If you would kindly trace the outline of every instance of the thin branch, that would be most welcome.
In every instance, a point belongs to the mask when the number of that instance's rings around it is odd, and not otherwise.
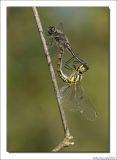
[[[72,141],[73,142],[69,141],[73,139],[73,136],[66,136],[62,142],[58,144],[59,145],[52,150],[54,152],[60,151],[62,148],[67,147],[71,145],[74,145],[74,142]]]
[[[42,27],[40,18],[36,7],[32,7],[32,8],[34,15],[35,19],[38,29],[38,31],[40,34],[41,39],[44,50],[44,54],[45,54],[49,69],[51,77],[52,82],[54,89],[58,105],[59,110],[61,117],[62,122],[64,130],[65,136],[64,140],[55,148],[56,149],[51,150],[55,152],[58,151],[64,147],[67,146],[73,145],[75,143],[70,141],[72,138],[73,140],[73,136],[70,135],[70,133],[67,123],[64,110],[62,105],[61,103],[61,99],[59,90],[58,85],[56,79],[56,78],[52,64],[51,59],[51,57],[49,55],[48,47],[47,47],[45,38],[43,33],[43,29]]]

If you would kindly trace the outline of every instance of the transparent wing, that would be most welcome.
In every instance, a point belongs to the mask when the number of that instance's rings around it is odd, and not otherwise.
[[[50,36],[46,37],[47,45],[50,51],[54,51],[53,52],[56,53],[55,51],[58,51],[58,47],[56,42],[54,38],[55,37],[48,37]]]
[[[63,24],[61,21],[58,26],[58,27],[65,35]]]
[[[72,71],[78,67],[78,65],[82,64],[76,59],[77,58],[72,56],[70,59],[65,62],[64,67],[68,69],[71,69]]]
[[[65,107],[69,108],[69,110],[75,112],[79,111],[82,115],[84,117],[88,120],[93,121],[96,119],[97,115],[96,111],[94,110],[93,103],[92,105],[89,99],[84,92],[84,91],[83,87],[79,84],[76,85],[73,85],[69,87],[70,86],[65,86],[61,88],[60,92],[62,105]]]

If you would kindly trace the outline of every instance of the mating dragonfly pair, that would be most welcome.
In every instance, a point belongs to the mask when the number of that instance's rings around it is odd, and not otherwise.
[[[48,29],[48,36],[52,38],[50,39],[55,41],[59,52],[58,53],[58,60],[57,69],[59,76],[66,84],[60,90],[61,101],[62,105],[69,107],[70,110],[75,112],[78,111],[88,120],[93,121],[96,119],[97,115],[92,105],[87,97],[84,92],[84,90],[80,83],[85,74],[89,68],[88,64],[77,55],[75,53],[71,47],[69,41],[67,37],[63,31],[58,29],[54,26],[49,26]],[[70,75],[66,75],[63,71],[62,68],[62,64],[63,56],[65,53],[65,51],[69,52],[72,56],[66,63],[65,61],[65,66],[66,68],[71,70],[71,74]],[[70,65],[71,63],[72,65],[72,66]]]

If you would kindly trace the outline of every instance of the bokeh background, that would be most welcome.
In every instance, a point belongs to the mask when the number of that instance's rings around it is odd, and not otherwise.
[[[63,139],[64,135],[59,112],[57,105],[49,72],[42,46],[33,14],[32,9],[23,7],[9,7],[7,10],[7,148],[8,152],[50,152]],[[88,121],[82,117],[80,113],[71,112],[65,109],[67,119],[71,134],[74,136],[75,145],[62,150],[62,152],[109,152],[109,9],[106,7],[42,7],[38,9],[46,37],[49,24],[58,26],[62,21],[64,28],[64,30],[69,39],[71,45],[89,65],[90,68],[86,76],[81,83],[93,103],[98,114],[98,118],[93,122]],[[51,55],[55,70],[59,87],[63,86],[64,84],[58,76],[56,70],[57,56],[52,48],[50,48]]]

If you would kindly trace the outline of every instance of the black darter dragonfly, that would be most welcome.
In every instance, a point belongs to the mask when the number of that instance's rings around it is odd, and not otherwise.
[[[76,112],[79,111],[87,120],[94,121],[96,119],[97,115],[96,111],[94,109],[93,105],[90,101],[88,97],[84,91],[83,87],[81,85],[81,81],[83,78],[88,69],[86,65],[84,64],[80,64],[74,65],[74,69],[70,75],[69,76],[64,73],[63,72],[61,68],[62,68],[62,54],[59,55],[59,60],[57,65],[57,69],[59,76],[66,84],[60,89],[61,103],[63,106],[67,107],[72,111]]]
[[[59,50],[58,60],[57,69],[59,76],[66,84],[60,89],[61,102],[63,106],[67,106],[72,111],[78,111],[88,120],[93,121],[96,119],[97,115],[97,114],[93,108],[92,105],[86,95],[83,88],[80,83],[85,74],[89,68],[87,63],[77,56],[76,55],[73,51],[71,47],[67,37],[63,32],[59,30],[54,26],[50,26],[48,30],[48,33],[57,43]],[[68,64],[71,60],[73,64],[72,73],[69,75],[67,75],[63,72],[62,67],[62,63],[64,51],[66,49],[71,53],[72,57],[67,62]]]
[[[65,64],[65,67],[69,69],[71,69],[71,67],[69,65],[70,62],[74,61],[78,62],[77,61],[81,63],[82,64],[87,65],[87,69],[88,68],[88,64],[78,56],[78,53],[76,56],[76,54],[71,47],[68,39],[63,30],[64,29],[60,30],[58,29],[54,26],[49,26],[48,29],[48,36],[52,38],[50,39],[53,40],[57,43],[57,46],[59,50],[59,52],[64,53],[66,49],[72,56]],[[61,23],[61,28],[63,28],[62,25]]]

